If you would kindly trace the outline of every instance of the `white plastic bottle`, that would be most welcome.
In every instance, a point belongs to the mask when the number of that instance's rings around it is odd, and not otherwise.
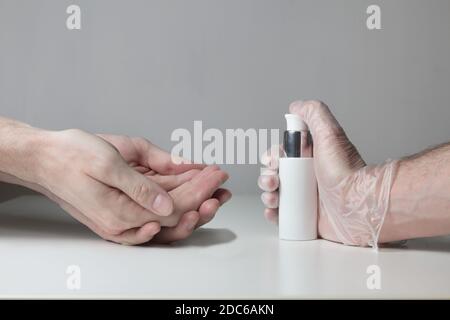
[[[279,164],[279,177],[280,181],[279,196],[279,238],[285,240],[312,240],[317,238],[318,201],[317,194],[317,183],[314,170],[312,138],[306,125],[299,116],[292,114],[286,114],[287,125],[287,129],[284,133],[284,147],[286,156],[281,158]]]

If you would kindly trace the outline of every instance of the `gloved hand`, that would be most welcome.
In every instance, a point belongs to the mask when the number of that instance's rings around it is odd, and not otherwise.
[[[303,119],[310,129],[314,145],[314,162],[319,194],[319,210],[318,233],[322,238],[349,245],[370,246],[376,247],[383,222],[388,209],[391,184],[397,168],[397,161],[390,161],[378,166],[367,166],[352,143],[348,139],[344,131],[330,111],[327,105],[319,101],[297,101],[290,105],[290,112],[298,115]],[[277,174],[269,174],[278,169],[278,156],[280,147],[274,146],[261,159],[267,170],[263,170],[258,180],[259,187],[264,191],[261,197],[266,207],[265,212],[266,218],[274,222],[278,221],[278,190],[279,180]]]

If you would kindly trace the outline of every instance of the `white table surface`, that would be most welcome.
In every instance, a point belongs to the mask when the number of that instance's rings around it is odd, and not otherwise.
[[[347,298],[450,298],[450,237],[413,240],[402,246],[383,248],[376,252],[372,249],[349,247],[322,240],[303,242],[278,241],[276,227],[264,220],[258,196],[236,196],[217,215],[213,222],[194,233],[189,239],[170,246],[122,246],[102,240],[68,216],[56,205],[39,196],[28,195],[0,203],[0,297],[13,297],[28,298],[32,297],[169,298]],[[68,276],[65,271],[69,265],[79,265],[81,273],[81,288],[77,290],[68,290],[66,283]],[[371,290],[367,288],[367,268],[371,265],[379,265],[381,273],[381,290]]]

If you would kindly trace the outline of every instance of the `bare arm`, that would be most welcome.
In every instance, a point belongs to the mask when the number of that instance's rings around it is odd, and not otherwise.
[[[38,171],[37,163],[44,146],[42,142],[42,135],[43,131],[20,122],[6,118],[0,117],[0,181],[21,184],[19,180],[26,180],[35,183],[37,179]]]
[[[380,242],[386,242],[414,238],[450,234],[450,143],[448,143],[406,158],[400,161],[398,171],[391,189],[390,204],[380,235]]]

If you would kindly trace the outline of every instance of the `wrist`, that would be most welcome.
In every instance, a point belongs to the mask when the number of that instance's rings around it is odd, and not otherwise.
[[[379,234],[384,222],[388,208],[389,202],[389,196],[393,179],[397,170],[397,161],[391,161],[377,166],[366,166],[356,171],[341,181],[337,186],[320,188],[320,179],[319,186],[321,201],[321,215],[325,215],[328,220],[333,234],[336,241],[349,245],[369,246],[376,247],[380,239]]]
[[[46,149],[49,144],[49,131],[47,131],[29,126],[29,125],[11,120],[4,120],[0,119],[0,135],[1,139],[0,146],[0,171],[8,175],[15,177],[20,181],[37,183],[42,175],[41,166]]]

